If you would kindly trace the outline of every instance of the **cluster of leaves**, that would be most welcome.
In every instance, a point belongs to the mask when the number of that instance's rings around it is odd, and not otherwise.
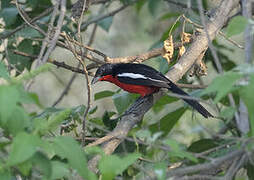
[[[12,179],[15,174],[30,178],[40,177],[42,179],[57,179],[65,177],[72,180],[77,174],[85,179],[97,179],[96,175],[87,169],[87,155],[98,153],[103,156],[99,164],[99,168],[104,178],[108,179],[112,179],[117,175],[121,173],[131,164],[136,161],[140,155],[136,153],[131,153],[122,159],[115,155],[107,156],[99,149],[95,148],[91,148],[84,152],[79,143],[69,136],[57,136],[52,132],[56,132],[61,124],[76,119],[85,111],[85,106],[80,106],[66,109],[46,108],[41,114],[33,113],[28,114],[23,105],[32,103],[42,107],[36,94],[26,92],[22,85],[22,81],[30,79],[42,72],[49,70],[50,66],[47,64],[31,72],[15,78],[10,78],[3,63],[0,63],[0,77],[5,79],[6,83],[0,86],[0,123],[2,135],[0,145],[1,158],[0,165],[0,177],[4,180]]]

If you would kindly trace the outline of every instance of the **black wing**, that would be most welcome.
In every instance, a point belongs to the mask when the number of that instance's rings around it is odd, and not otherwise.
[[[113,76],[117,76],[118,80],[123,83],[130,84],[138,85],[151,86],[166,88],[170,88],[169,84],[170,82],[165,76],[156,70],[149,66],[142,64],[134,64],[128,63],[126,64],[118,64],[114,69]]]

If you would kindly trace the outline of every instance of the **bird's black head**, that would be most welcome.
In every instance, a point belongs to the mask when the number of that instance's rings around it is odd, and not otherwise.
[[[114,64],[113,64],[108,63],[104,64],[98,68],[94,77],[92,81],[92,84],[94,84],[99,81],[102,77],[107,75],[111,75],[113,74],[113,70]]]

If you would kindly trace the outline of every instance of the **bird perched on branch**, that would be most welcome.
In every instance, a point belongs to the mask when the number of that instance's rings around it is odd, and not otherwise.
[[[171,81],[161,73],[149,66],[143,64],[121,63],[111,64],[107,63],[98,68],[96,73],[92,81],[92,85],[93,84],[99,81],[107,81],[112,83],[118,86],[124,90],[133,93],[139,94],[143,97],[159,91],[160,88],[166,88],[176,94],[181,95],[181,99],[182,99],[196,110],[206,118],[213,117],[204,107],[195,100],[188,98],[190,96]],[[183,97],[186,96],[186,98]]]

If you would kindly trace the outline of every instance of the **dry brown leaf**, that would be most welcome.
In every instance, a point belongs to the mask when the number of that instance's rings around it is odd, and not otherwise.
[[[204,55],[206,51],[203,51],[198,57],[195,63],[192,67],[189,73],[189,77],[190,76],[192,77],[193,75],[202,76],[206,76],[207,74],[207,67],[203,60]]]
[[[184,54],[186,50],[184,46],[180,46],[179,49],[178,58],[179,58]]]
[[[182,43],[190,43],[192,38],[192,34],[183,32],[181,36],[181,39]]]
[[[161,56],[166,59],[169,64],[171,59],[172,59],[174,51],[174,47],[173,38],[171,34],[164,42],[164,54]]]

